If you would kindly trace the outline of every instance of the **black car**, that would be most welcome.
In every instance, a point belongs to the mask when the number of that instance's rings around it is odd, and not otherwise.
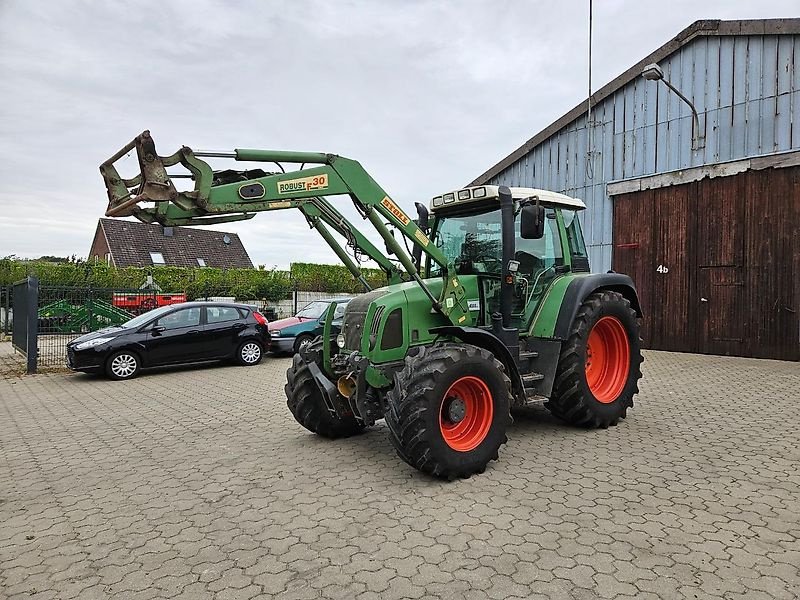
[[[209,302],[187,302],[158,308],[138,316],[118,327],[111,327],[81,336],[67,344],[67,366],[72,370],[86,372],[104,372],[112,379],[129,379],[137,375],[140,369],[156,366],[217,360],[234,360],[243,365],[254,365],[259,363],[269,343],[268,321],[252,306],[241,304]]]

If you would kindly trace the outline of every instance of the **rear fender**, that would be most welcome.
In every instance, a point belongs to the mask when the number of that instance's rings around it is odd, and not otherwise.
[[[606,290],[618,292],[630,302],[632,308],[636,313],[637,318],[642,318],[643,315],[634,283],[629,276],[617,273],[607,273],[603,274],[595,274],[576,278],[569,284],[563,298],[554,330],[554,337],[563,340],[568,338],[575,317],[581,305],[589,295],[597,291]]]

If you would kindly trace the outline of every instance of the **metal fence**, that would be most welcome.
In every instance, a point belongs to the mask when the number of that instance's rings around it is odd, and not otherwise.
[[[158,307],[188,301],[185,293],[167,293],[151,290],[40,285],[35,277],[30,277],[7,288],[0,288],[0,325],[0,333],[6,328],[12,335],[14,346],[28,358],[28,372],[34,373],[39,368],[64,367],[66,360],[66,347],[70,341],[83,334],[123,323],[135,316]],[[241,298],[236,300],[255,304],[272,321],[295,313],[298,308],[311,301],[338,295],[320,292],[301,292],[294,289],[285,300],[270,302]],[[208,299],[223,299],[211,295]],[[233,295],[224,299],[234,300]]]
[[[0,286],[0,339],[2,339],[9,336],[11,332],[12,319],[11,300],[13,289],[12,285]]]
[[[39,365],[49,367],[64,365],[66,358],[66,347],[68,342],[83,334],[105,328],[120,325],[137,315],[158,307],[187,301],[184,293],[167,293],[152,291],[63,286],[40,286],[37,313],[37,319],[39,335],[38,344],[38,353]]]
[[[36,312],[38,293],[38,280],[34,277],[29,277],[12,285],[12,301],[17,310],[17,318],[13,321],[12,336],[12,344],[16,350],[22,353],[26,358],[26,369],[28,373],[35,373],[37,368],[37,342],[38,324],[36,316]]]

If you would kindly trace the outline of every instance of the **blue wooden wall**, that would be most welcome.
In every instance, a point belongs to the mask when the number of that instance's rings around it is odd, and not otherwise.
[[[663,83],[637,77],[593,107],[589,131],[585,113],[549,138],[491,180],[495,184],[536,187],[558,191],[583,199],[587,205],[582,221],[590,253],[592,271],[603,272],[611,267],[612,231],[612,203],[606,192],[606,183],[615,181],[800,148],[800,35],[741,35],[698,37],[660,62],[666,78],[693,102],[700,114],[701,130],[705,131],[705,148],[693,151],[691,145],[691,110]],[[589,132],[592,136],[592,152],[588,144]]]

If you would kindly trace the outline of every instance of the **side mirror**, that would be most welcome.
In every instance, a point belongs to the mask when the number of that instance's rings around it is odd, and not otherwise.
[[[524,205],[521,210],[520,223],[520,234],[522,239],[540,239],[544,236],[545,214],[545,209],[540,205],[530,203]]]
[[[151,332],[155,335],[161,335],[159,334],[166,330],[166,326],[158,325],[151,328]]]

